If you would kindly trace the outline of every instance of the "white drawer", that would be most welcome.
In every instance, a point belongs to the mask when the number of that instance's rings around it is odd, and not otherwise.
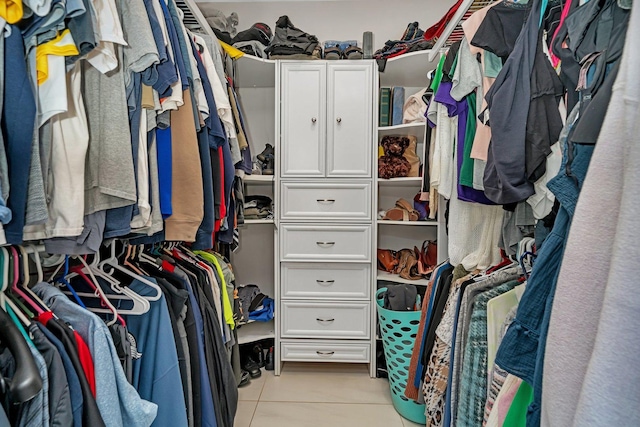
[[[314,263],[283,263],[281,269],[281,294],[283,298],[299,299],[304,298],[328,298],[346,300],[369,300],[371,285],[371,268],[369,264],[327,263],[320,264]]]
[[[281,194],[282,203],[281,220],[304,220],[309,219],[332,220],[358,220],[362,221],[371,220],[371,182],[351,183],[315,183],[283,182]]]
[[[369,338],[370,322],[369,303],[304,302],[282,301],[282,338]]]
[[[286,261],[336,261],[340,262],[351,261],[369,261],[371,250],[371,226],[323,226],[301,225],[283,225],[281,236],[281,260]]]
[[[360,363],[366,363],[370,362],[370,344],[367,342],[355,342],[337,343],[318,341],[308,341],[298,342],[295,341],[291,342],[281,342],[281,357],[283,361],[297,361],[302,362],[306,361],[323,362]]]

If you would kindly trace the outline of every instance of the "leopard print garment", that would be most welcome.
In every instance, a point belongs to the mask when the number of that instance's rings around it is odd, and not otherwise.
[[[427,427],[443,426],[446,396],[447,382],[449,371],[449,363],[451,347],[437,336],[436,341],[433,348],[425,374],[423,387],[423,391],[426,407],[425,412],[427,417],[426,424]]]

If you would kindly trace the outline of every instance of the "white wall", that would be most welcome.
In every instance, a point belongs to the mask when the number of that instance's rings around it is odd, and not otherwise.
[[[382,47],[386,40],[400,38],[409,22],[418,21],[423,30],[438,21],[456,0],[326,0],[322,1],[310,0],[276,1],[233,1],[203,0],[216,3],[219,9],[227,15],[237,11],[239,18],[238,31],[246,29],[256,22],[264,22],[274,30],[277,19],[282,15],[288,15],[294,25],[304,31],[317,36],[320,41],[335,39],[340,40],[356,39],[361,43],[363,31],[372,31],[374,35],[374,50]]]

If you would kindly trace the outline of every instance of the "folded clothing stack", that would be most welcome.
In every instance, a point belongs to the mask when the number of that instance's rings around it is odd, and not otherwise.
[[[244,206],[244,220],[257,219],[273,219],[273,204],[272,199],[266,196],[255,195],[253,196],[246,196]]]
[[[279,18],[276,24],[275,34],[269,45],[265,50],[272,58],[275,57],[286,56],[290,59],[310,59],[313,57],[321,58],[321,48],[318,44],[318,40],[316,36],[307,33],[295,27],[292,23],[288,16],[284,15]]]
[[[246,30],[239,32],[233,39],[233,46],[247,54],[263,58],[267,58],[266,48],[272,40],[273,36],[271,29],[266,23],[255,23],[253,26]]]
[[[255,283],[237,287],[237,300],[238,300],[236,316],[240,324],[249,322],[249,320],[266,322],[273,319],[274,309],[274,301],[270,298],[261,292],[259,287]]]
[[[405,53],[416,51],[429,49],[433,47],[433,41],[423,39],[424,32],[419,27],[419,22],[411,22],[400,39],[401,40],[388,40],[383,47],[375,52],[373,56],[376,59],[386,59],[401,55]]]

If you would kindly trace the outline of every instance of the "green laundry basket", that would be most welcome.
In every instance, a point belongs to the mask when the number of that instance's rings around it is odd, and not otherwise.
[[[381,288],[376,292],[377,309],[387,367],[392,400],[395,409],[403,417],[419,424],[426,424],[425,404],[419,404],[405,396],[404,393],[408,378],[408,374],[412,352],[416,339],[421,315],[421,311],[394,311],[383,308],[384,302],[384,293],[388,288]]]

